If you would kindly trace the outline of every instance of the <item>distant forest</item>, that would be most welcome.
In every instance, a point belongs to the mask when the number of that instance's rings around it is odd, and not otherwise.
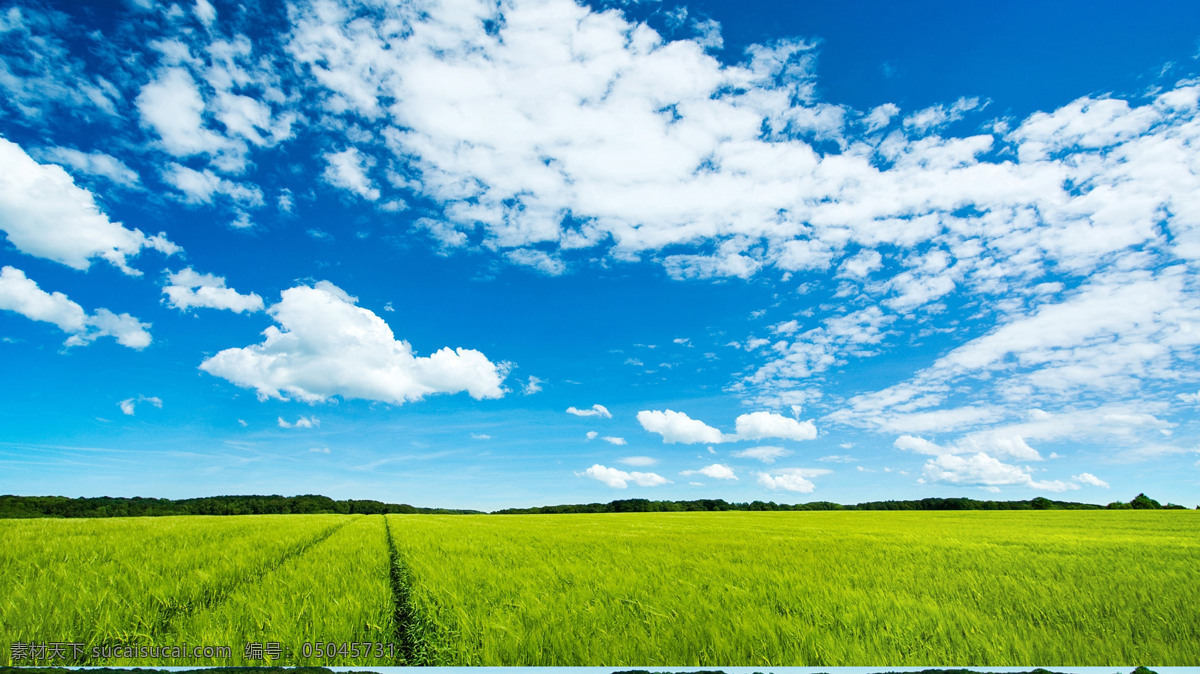
[[[173,670],[146,668],[131,669],[98,667],[86,669],[87,674],[281,674],[335,674],[333,670],[324,667],[301,666],[297,667],[217,667],[198,669]],[[0,674],[77,674],[76,670],[60,667],[0,667]],[[911,674],[987,674],[987,668],[970,669],[960,668],[952,669],[926,669]],[[662,670],[653,673],[647,670],[613,670],[612,674],[671,674]],[[1052,671],[1040,667],[1026,671],[1018,672],[1010,672],[1007,674],[1058,674]],[[1131,674],[1158,674],[1153,670],[1139,665]],[[704,670],[689,672],[685,674],[725,674],[724,670]],[[340,674],[377,674],[369,671],[344,671]],[[771,670],[756,670],[755,674],[764,674]]]
[[[0,518],[27,518],[44,517],[77,518],[191,515],[300,514],[485,514],[476,510],[421,508],[403,504],[392,504],[371,500],[336,500],[320,495],[285,496],[221,496],[178,500],[147,498],[121,498],[109,497],[81,498],[2,495],[0,499]],[[822,501],[790,505],[760,501],[731,503],[720,499],[707,499],[680,501],[629,499],[598,503],[503,509],[491,514],[555,514],[588,513],[724,511],[916,510],[929,511],[964,510],[1185,509],[1171,502],[1164,506],[1142,493],[1128,502],[1116,501],[1105,506],[1053,500],[1041,497],[1022,501],[982,501],[963,497],[878,501],[849,505]]]

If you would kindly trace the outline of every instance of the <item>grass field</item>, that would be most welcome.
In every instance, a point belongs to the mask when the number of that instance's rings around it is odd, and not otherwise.
[[[960,512],[647,513],[598,515],[452,516],[268,516],[0,521],[0,649],[7,642],[78,642],[88,647],[77,659],[41,660],[50,664],[167,665],[268,664],[244,658],[245,643],[280,642],[284,664],[369,665],[408,664],[465,665],[747,666],[786,665],[1200,665],[1200,517],[1189,511],[976,511]],[[176,659],[92,657],[92,646],[172,646],[229,645],[230,657]],[[304,643],[335,643],[335,656],[320,654]],[[354,653],[345,643],[395,645]],[[11,658],[11,647],[0,653],[0,664],[35,664]]]

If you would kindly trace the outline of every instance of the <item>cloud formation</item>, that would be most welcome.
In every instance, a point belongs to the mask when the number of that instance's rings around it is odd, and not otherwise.
[[[262,311],[264,305],[261,297],[254,293],[243,295],[226,286],[225,278],[209,274],[199,274],[189,267],[168,275],[168,284],[162,289],[171,307],[183,310],[196,307],[230,310],[238,313]]]
[[[735,421],[736,434],[724,434],[719,430],[685,414],[668,409],[664,411],[652,410],[640,411],[636,417],[645,430],[661,435],[666,443],[707,443],[711,444],[771,438],[801,441],[814,439],[817,435],[815,424],[811,420],[802,422],[775,413],[762,411],[739,415]]]
[[[313,428],[319,426],[320,422],[318,418],[314,416],[305,417],[301,415],[295,422],[287,422],[283,417],[278,417],[277,422],[279,427],[287,429],[294,428]]]
[[[100,209],[92,193],[76,185],[71,176],[59,166],[39,164],[14,143],[0,136],[0,228],[15,247],[26,254],[55,261],[76,269],[87,270],[95,258],[103,259],[129,275],[141,275],[129,265],[129,259],[148,247],[169,255],[181,250],[163,235],[147,236],[137,229],[129,229],[111,221]]]
[[[312,286],[299,286],[283,291],[280,302],[266,310],[279,325],[266,328],[261,344],[223,350],[202,362],[200,369],[243,387],[255,389],[260,398],[294,398],[314,404],[338,396],[398,404],[418,400],[430,394],[465,392],[477,399],[502,397],[506,367],[492,362],[477,350],[445,347],[426,357],[415,356],[409,343],[395,339],[390,327],[373,312],[355,305],[357,300],[329,282],[321,281]]]
[[[712,464],[697,470],[687,470],[680,473],[681,475],[688,476],[700,474],[713,479],[726,480],[736,480],[738,479],[733,469],[726,465],[722,464]]]
[[[134,415],[136,411],[136,406],[141,403],[148,403],[157,408],[162,408],[163,402],[160,398],[155,396],[149,397],[140,395],[135,398],[130,398],[120,401],[118,405],[123,414],[130,416]]]
[[[594,404],[591,408],[581,409],[571,406],[567,408],[566,413],[582,417],[593,417],[612,418],[612,415],[605,406],[598,404]]]
[[[652,410],[639,411],[637,415],[637,420],[645,430],[661,435],[665,443],[683,443],[687,444],[702,443],[719,443],[724,441],[724,435],[717,429],[709,426],[701,421],[693,419],[686,414],[668,409],[664,411]]]
[[[630,482],[643,487],[651,487],[670,483],[666,479],[656,473],[628,472],[604,466],[600,464],[595,464],[579,475],[586,476],[601,482],[612,488],[625,489]]]
[[[811,493],[816,489],[816,485],[809,478],[818,477],[833,472],[826,469],[784,468],[765,472],[757,472],[756,475],[758,484],[772,490],[782,490],[801,493]]]
[[[66,347],[84,345],[104,336],[114,337],[120,345],[142,350],[152,342],[152,337],[147,330],[148,326],[127,313],[116,314],[105,308],[98,309],[89,316],[80,305],[59,291],[48,293],[40,288],[36,282],[28,278],[23,271],[10,266],[0,267],[0,309],[14,311],[34,320],[52,323],[70,335],[65,343]]]

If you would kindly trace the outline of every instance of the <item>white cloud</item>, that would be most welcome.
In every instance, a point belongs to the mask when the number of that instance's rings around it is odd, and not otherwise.
[[[728,466],[721,464],[712,464],[698,470],[691,470],[683,471],[679,474],[686,476],[701,474],[713,479],[734,480],[738,479],[734,471]]]
[[[390,327],[374,313],[355,305],[356,299],[324,280],[312,286],[299,286],[283,291],[281,301],[267,310],[280,327],[267,327],[262,344],[224,350],[202,362],[201,369],[243,387],[255,389],[261,399],[294,397],[307,402],[318,402],[338,396],[402,404],[431,394],[465,392],[477,399],[501,397],[506,367],[492,362],[477,350],[443,348],[426,357],[415,356],[408,342],[396,340]]]
[[[1028,445],[1022,436],[1004,428],[997,428],[970,434],[962,438],[952,446],[941,446],[920,437],[903,435],[895,440],[894,445],[900,449],[926,455],[937,456],[957,454],[975,454],[984,453],[1017,459],[1041,461],[1042,457],[1038,451]]]
[[[129,188],[140,187],[141,180],[137,173],[120,160],[108,154],[96,151],[85,153],[72,148],[62,147],[43,148],[37,155],[48,162],[59,164],[80,174],[102,177],[118,185]]]
[[[595,464],[580,475],[586,476],[602,482],[610,487],[622,489],[626,489],[630,481],[640,486],[649,487],[670,483],[665,478],[654,473],[630,472]]]
[[[601,439],[608,443],[614,445],[621,446],[628,445],[625,439],[621,437],[611,436],[605,436],[601,438]]]
[[[882,255],[878,252],[874,250],[864,250],[849,258],[844,261],[841,267],[841,275],[849,276],[857,278],[865,278],[872,272],[882,267]]]
[[[533,395],[543,390],[541,385],[545,381],[535,376],[530,376],[527,381],[523,386],[523,391],[524,395]]]
[[[594,404],[591,408],[585,409],[579,409],[573,406],[567,408],[566,412],[573,415],[583,417],[594,417],[612,418],[612,415],[605,406],[598,404]]]
[[[559,276],[566,272],[566,265],[557,257],[540,250],[523,248],[509,251],[504,256],[510,261],[519,265],[533,268],[549,276]]]
[[[1078,475],[1072,476],[1072,479],[1084,484],[1104,488],[1109,488],[1110,484],[1090,473],[1085,472]]]
[[[803,422],[774,413],[766,412],[754,412],[747,414],[740,415],[735,422],[736,433],[739,440],[756,440],[769,438],[786,439],[800,441],[813,439],[817,437],[817,430],[813,422],[809,420]]]
[[[61,292],[48,293],[40,289],[36,282],[27,278],[23,271],[6,265],[0,271],[0,309],[17,312],[33,320],[52,323],[64,332],[77,333],[86,330],[87,314],[80,305],[72,301]]]
[[[347,190],[369,201],[377,201],[381,195],[380,191],[373,183],[367,175],[367,171],[374,162],[373,158],[366,155],[356,148],[350,147],[340,152],[324,154],[327,165],[323,177],[331,185]]]
[[[663,411],[655,411],[647,410],[638,412],[637,419],[645,430],[661,435],[665,443],[718,443],[724,440],[723,434],[718,430],[700,421],[692,419],[687,414],[667,409]]]
[[[981,107],[979,98],[964,98],[959,99],[949,106],[941,105],[935,105],[916,112],[904,118],[903,123],[904,127],[920,134],[927,133],[948,123],[962,119],[965,113]]]
[[[209,169],[197,170],[175,163],[169,163],[162,175],[163,181],[183,193],[183,201],[190,204],[211,204],[217,195],[223,195],[238,206],[252,208],[262,207],[265,203],[261,189],[257,186],[233,181],[219,176]]]
[[[586,438],[589,440],[593,440],[599,437],[599,433],[595,431],[588,431],[586,434]]]
[[[867,133],[873,133],[884,128],[890,124],[892,119],[901,111],[895,104],[887,103],[874,108],[867,113],[863,120]]]
[[[289,422],[278,416],[277,423],[280,428],[311,428],[318,427],[320,423],[319,419],[314,416],[307,417],[301,416],[294,422]]]
[[[110,336],[115,338],[119,344],[139,350],[149,346],[152,341],[150,333],[146,330],[149,326],[127,313],[117,314],[104,308],[96,310],[88,320],[88,331],[70,336],[65,344],[69,346],[83,345],[103,336]]]
[[[894,446],[900,449],[933,456],[939,456],[952,453],[952,451],[936,444],[923,438],[906,435],[902,435],[894,441]]]
[[[164,149],[175,157],[186,157],[201,154],[213,154],[228,152],[238,153],[240,149],[236,144],[206,126],[203,119],[205,104],[197,84],[187,69],[180,67],[168,67],[158,72],[154,80],[144,85],[136,100],[143,124],[157,133]]]
[[[311,453],[330,454],[330,449],[327,447],[314,447],[309,449],[310,454]]]
[[[470,434],[471,439],[477,440],[484,441],[492,439],[492,436],[488,434],[479,434],[474,433]]]
[[[118,405],[123,414],[131,416],[135,415],[137,403],[148,403],[157,408],[161,409],[163,405],[163,401],[156,396],[150,397],[140,395],[135,398],[130,398],[120,401]]]
[[[802,422],[769,412],[756,412],[740,415],[735,421],[736,433],[731,435],[724,434],[719,430],[689,416],[684,413],[668,410],[662,411],[646,410],[638,413],[637,418],[644,429],[663,436],[664,442],[693,444],[698,443],[716,443],[773,438],[796,440],[807,440],[815,438],[817,434],[815,426],[811,420]]]
[[[794,452],[785,448],[776,446],[759,446],[735,452],[732,455],[739,458],[750,458],[758,460],[768,464],[774,463],[776,459],[790,455]]]
[[[950,484],[989,487],[1014,486],[1023,486],[1043,491],[1060,492],[1079,488],[1078,484],[1055,481],[1036,481],[1029,469],[1005,463],[982,452],[973,455],[961,455],[943,454],[927,461],[924,466],[924,477],[929,481]]]
[[[14,246],[23,253],[52,260],[76,269],[87,269],[95,258],[104,259],[129,275],[141,274],[129,266],[128,259],[148,247],[169,255],[180,250],[162,235],[148,237],[136,229],[129,229],[111,221],[100,209],[92,193],[75,185],[73,179],[60,166],[38,164],[17,145],[0,137],[0,227]]]
[[[655,458],[643,456],[631,456],[619,459],[618,462],[627,465],[638,467],[646,467],[655,465],[659,462]]]
[[[168,275],[168,285],[162,289],[172,307],[183,310],[193,307],[201,307],[230,310],[238,313],[262,311],[264,305],[261,297],[254,293],[243,295],[228,287],[224,278],[209,274],[199,274],[190,267]]]
[[[151,335],[146,331],[147,325],[128,314],[116,314],[103,307],[89,315],[76,303],[60,292],[47,293],[43,290],[21,270],[8,266],[0,268],[0,309],[14,311],[34,320],[52,323],[70,335],[64,344],[68,347],[87,344],[102,336],[113,336],[120,344],[131,348],[142,349],[152,343]]]
[[[756,473],[758,484],[773,490],[783,490],[802,493],[811,493],[816,489],[816,485],[809,478],[830,474],[832,471],[824,469],[787,468],[774,470],[769,472],[760,472]]]

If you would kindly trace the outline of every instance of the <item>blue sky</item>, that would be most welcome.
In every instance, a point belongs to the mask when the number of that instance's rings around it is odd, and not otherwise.
[[[1104,503],[1138,494],[1195,506],[1200,473],[1200,282],[1200,7],[1160,2],[1153,12],[1066,2],[988,8],[948,2],[575,3],[571,0],[232,3],[129,1],[90,4],[7,2],[0,8],[0,396],[0,493],[181,497],[237,493],[301,493],[480,509],[636,498],[854,502],[932,496],[1020,499],[1038,496]]]

